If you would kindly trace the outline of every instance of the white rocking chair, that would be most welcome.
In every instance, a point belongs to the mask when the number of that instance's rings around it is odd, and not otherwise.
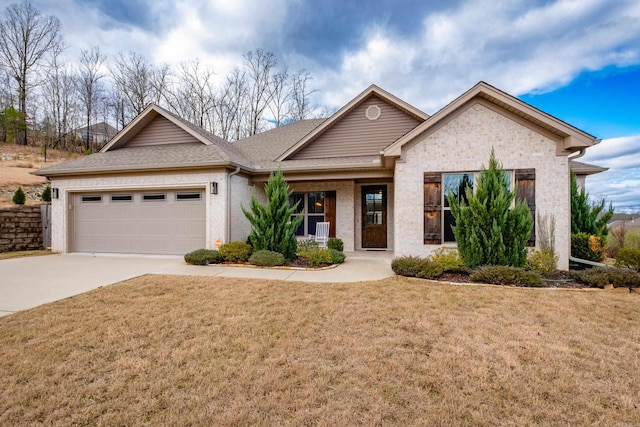
[[[314,239],[319,246],[326,249],[329,237],[329,233],[330,223],[328,222],[320,222],[316,224],[316,231],[315,235],[309,235],[309,238]]]

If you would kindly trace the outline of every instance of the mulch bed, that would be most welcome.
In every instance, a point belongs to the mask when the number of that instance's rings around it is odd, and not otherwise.
[[[542,278],[546,281],[544,287],[553,288],[587,288],[588,286],[573,279],[569,271],[557,270],[554,274]],[[459,283],[472,283],[467,273],[460,273],[446,272],[437,280]]]

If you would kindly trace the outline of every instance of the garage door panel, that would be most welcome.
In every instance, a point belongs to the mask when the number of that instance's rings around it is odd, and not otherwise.
[[[205,222],[206,213],[202,191],[198,199],[181,200],[176,196],[183,193],[172,191],[153,192],[156,197],[160,194],[164,194],[165,200],[144,200],[143,196],[149,192],[134,192],[125,194],[113,193],[100,193],[101,201],[87,202],[87,194],[79,194],[74,197],[72,237],[72,250],[80,252],[131,253],[158,254],[183,254],[205,246],[206,227]],[[189,194],[199,193],[192,190]],[[94,199],[99,195],[92,194]]]

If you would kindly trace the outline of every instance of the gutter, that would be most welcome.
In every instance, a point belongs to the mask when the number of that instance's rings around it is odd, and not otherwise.
[[[568,159],[569,161],[574,160],[580,158],[584,156],[586,152],[586,148],[581,148],[578,153],[578,154],[573,157],[568,156]]]
[[[228,243],[230,238],[231,228],[231,177],[240,173],[241,167],[237,165],[235,171],[227,174],[226,179],[226,212],[227,219],[226,223],[225,238],[224,243]]]
[[[569,256],[569,260],[580,264],[584,264],[589,265],[593,267],[606,268],[610,268],[611,266],[607,264],[592,261],[578,258],[571,256]]]

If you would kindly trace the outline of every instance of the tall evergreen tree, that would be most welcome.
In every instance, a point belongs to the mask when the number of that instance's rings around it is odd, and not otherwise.
[[[451,193],[447,195],[452,214],[457,222],[453,229],[459,251],[467,267],[474,268],[483,265],[506,265],[520,267],[524,266],[527,254],[526,245],[533,226],[533,219],[525,201],[518,201],[511,210],[516,191],[509,191],[509,179],[492,151],[488,168],[483,168],[477,180],[477,188],[474,193],[468,186],[466,190],[466,203],[463,197],[459,200]]]
[[[584,188],[578,188],[577,181],[575,174],[572,171],[571,176],[571,234],[584,233],[597,236],[606,236],[608,232],[607,222],[612,218],[614,212],[611,204],[606,212],[603,212],[605,207],[605,201],[603,198],[599,203],[591,205],[589,201],[589,195]]]
[[[290,206],[289,199],[291,193],[282,173],[279,169],[276,173],[271,173],[265,188],[267,199],[266,205],[259,202],[254,194],[252,198],[249,212],[243,208],[244,214],[251,224],[252,228],[249,239],[255,251],[262,250],[269,250],[283,254],[288,261],[295,257],[297,244],[295,233],[303,219],[302,215],[291,218],[297,206]]]

